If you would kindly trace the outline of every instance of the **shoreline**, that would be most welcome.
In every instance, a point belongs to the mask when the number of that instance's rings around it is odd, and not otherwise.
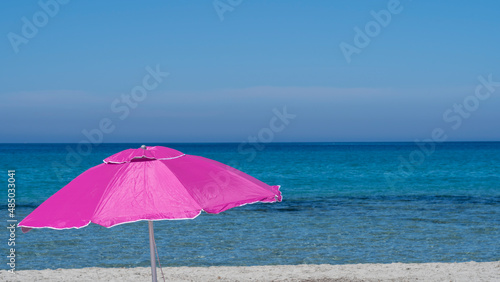
[[[167,281],[311,281],[340,281],[344,282],[351,281],[481,281],[500,281],[500,261],[490,262],[433,263],[399,263],[383,264],[309,265],[276,265],[254,266],[222,266],[200,267],[164,267],[163,272]],[[14,275],[6,270],[0,270],[0,281],[134,281],[151,281],[151,269],[147,267],[125,268],[108,268],[90,267],[92,268],[70,269],[24,270],[16,271]],[[161,272],[158,268],[158,282],[163,280]]]

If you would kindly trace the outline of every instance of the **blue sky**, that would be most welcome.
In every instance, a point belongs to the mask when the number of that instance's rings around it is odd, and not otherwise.
[[[500,39],[498,35],[500,2],[496,1],[269,1],[259,0],[175,1],[1,1],[0,6],[0,86],[0,142],[78,142],[87,138],[82,131],[101,130],[103,142],[240,142],[259,135],[265,142],[312,141],[336,142],[355,141],[412,141],[431,138],[434,128],[442,129],[450,141],[500,141]],[[130,104],[123,102],[122,97],[142,88],[145,79],[151,89]],[[295,117],[270,125],[277,113],[285,110]],[[348,60],[340,47],[342,43],[357,49]],[[104,133],[99,126],[103,121],[114,129]],[[168,74],[155,79],[147,69]],[[479,77],[492,81],[488,86],[480,83]]]

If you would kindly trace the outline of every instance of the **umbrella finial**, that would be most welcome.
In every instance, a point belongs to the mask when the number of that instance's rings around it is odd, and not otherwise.
[[[147,150],[147,149],[146,145],[142,145],[141,148],[142,149]]]

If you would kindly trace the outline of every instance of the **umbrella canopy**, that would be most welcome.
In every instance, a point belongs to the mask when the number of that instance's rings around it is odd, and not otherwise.
[[[151,147],[144,146],[138,149],[128,149],[106,158],[103,163],[84,172],[52,196],[19,223],[25,233],[33,228],[51,228],[56,229],[81,228],[92,222],[109,228],[118,224],[143,220],[166,220],[195,218],[203,211],[210,213],[219,213],[228,209],[246,204],[258,202],[272,202],[281,201],[281,193],[278,186],[270,186],[236,169],[213,160],[198,156],[187,155],[173,149],[159,146]]]
[[[93,222],[108,228],[119,224],[144,220],[148,219],[152,276],[152,280],[156,282],[156,264],[153,220],[193,219],[203,211],[210,213],[218,213],[234,207],[257,202],[272,202],[281,201],[282,197],[278,186],[270,186],[236,169],[213,160],[197,156],[187,155],[173,149],[159,146],[147,147],[143,145],[140,149],[129,149],[106,158],[103,163],[84,172],[48,199],[18,224],[25,233],[34,228],[50,228],[57,229],[80,228]]]

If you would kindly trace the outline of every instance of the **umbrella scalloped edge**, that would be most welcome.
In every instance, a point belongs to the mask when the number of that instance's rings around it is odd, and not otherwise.
[[[279,193],[275,197],[274,201],[270,201],[258,200],[253,202],[245,203],[239,203],[227,204],[228,208],[226,208],[214,213],[215,214],[225,211],[232,208],[244,206],[249,204],[262,203],[267,203],[282,202],[282,194],[280,190],[281,185],[276,185],[272,188],[276,187],[276,191]],[[194,219],[200,215],[203,212],[209,213],[202,209],[201,209],[198,214],[192,217],[180,218],[171,218],[149,219],[145,218],[141,219],[126,221],[113,224],[109,226],[102,226],[108,228],[109,228],[128,223],[143,221],[152,221],[175,220],[181,220]],[[54,230],[77,229],[87,227],[93,221],[89,221],[85,224],[80,226],[67,227],[63,227],[59,228],[50,226],[41,226],[37,227],[17,224],[19,228],[20,227],[23,233],[26,233],[33,229],[49,228]]]

